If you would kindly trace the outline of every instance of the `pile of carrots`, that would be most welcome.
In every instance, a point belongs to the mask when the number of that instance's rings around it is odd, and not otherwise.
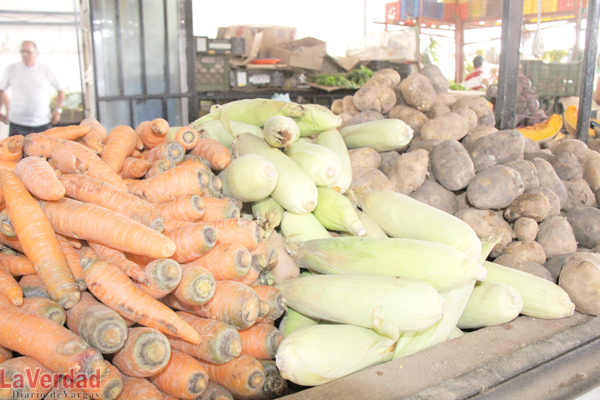
[[[161,118],[143,122],[135,128],[123,125],[108,131],[95,119],[86,119],[79,125],[53,128],[41,133],[6,138],[0,142],[0,370],[6,385],[31,370],[66,376],[100,377],[100,385],[70,385],[62,379],[52,388],[26,382],[25,387],[0,388],[0,398],[39,398],[67,393],[103,399],[267,399],[282,396],[286,383],[279,375],[273,359],[283,337],[274,324],[286,308],[281,294],[273,285],[269,272],[277,263],[277,254],[255,221],[241,217],[241,201],[221,195],[221,183],[216,173],[228,166],[232,155],[222,144],[186,126],[177,130],[174,140],[167,140],[168,122]]]

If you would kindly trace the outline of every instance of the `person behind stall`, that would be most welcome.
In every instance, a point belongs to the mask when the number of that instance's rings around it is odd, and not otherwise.
[[[2,106],[5,92],[10,86],[11,90],[11,105],[7,116],[1,115],[2,122],[9,123],[9,136],[26,135],[30,133],[41,132],[49,129],[60,121],[63,103],[65,98],[65,92],[52,71],[47,65],[37,62],[38,52],[36,44],[31,41],[24,41],[21,45],[20,52],[22,61],[9,65],[0,80],[0,107]],[[50,101],[55,92],[57,92],[57,106],[51,113],[50,106]]]
[[[464,83],[463,81],[463,86],[468,89],[475,90],[486,89],[488,82],[485,76],[485,73],[482,68],[484,60],[482,56],[476,56],[473,61],[474,70],[466,77]]]

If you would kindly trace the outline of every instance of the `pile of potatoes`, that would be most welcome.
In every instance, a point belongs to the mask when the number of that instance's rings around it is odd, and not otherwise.
[[[493,112],[483,96],[463,96],[458,99],[448,92],[448,82],[436,66],[428,65],[419,74],[413,74],[402,80],[396,71],[388,69],[376,72],[372,79],[354,94],[335,101],[331,110],[342,117],[343,127],[388,118],[398,118],[412,127],[414,136],[409,146],[396,151],[378,152],[368,147],[350,150],[353,173],[352,190],[393,190],[407,195],[456,216],[469,224],[483,241],[499,238],[488,259],[558,283],[568,292],[579,311],[593,315],[600,315],[600,210],[596,199],[600,192],[600,139],[591,139],[588,145],[576,139],[551,140],[541,144],[525,137],[515,130],[497,131]]]

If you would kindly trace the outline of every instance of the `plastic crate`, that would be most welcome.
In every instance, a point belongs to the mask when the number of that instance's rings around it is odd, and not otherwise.
[[[378,60],[372,60],[374,61],[369,61],[366,65],[368,68],[375,72],[382,69],[392,69],[398,72],[403,80],[407,78],[410,74],[419,72],[416,63],[402,63],[390,61]]]
[[[197,54],[195,68],[196,87],[197,91],[225,90],[229,90],[230,68],[228,55],[211,55]]]
[[[423,17],[428,18],[439,19],[443,19],[444,15],[444,3],[433,0],[423,0]],[[420,7],[420,0],[402,0],[401,5],[400,16],[401,20],[411,20],[419,17]]]
[[[523,74],[529,77],[532,82],[533,90],[540,96],[551,96],[555,97],[570,96],[578,96],[580,91],[582,68],[581,62],[553,63],[546,63],[540,60],[522,60],[521,65]]]
[[[558,0],[541,0],[542,11],[541,9],[542,14],[554,12],[558,11]],[[538,8],[538,0],[524,0],[524,6],[523,15],[532,15],[537,14]]]

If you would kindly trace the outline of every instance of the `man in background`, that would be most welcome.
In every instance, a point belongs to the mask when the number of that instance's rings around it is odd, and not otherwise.
[[[484,60],[482,56],[476,56],[473,61],[474,70],[465,78],[463,84],[467,89],[476,90],[484,89],[488,86],[488,82],[486,78],[482,67]]]
[[[2,106],[5,92],[10,86],[11,90],[11,105],[7,116],[0,116],[5,123],[9,123],[9,136],[24,135],[47,130],[60,121],[65,93],[54,74],[48,66],[37,62],[38,52],[35,43],[31,41],[23,41],[20,50],[22,61],[8,66],[0,80],[0,106]],[[50,102],[55,91],[58,92],[57,101],[57,108],[51,112],[50,107]]]

